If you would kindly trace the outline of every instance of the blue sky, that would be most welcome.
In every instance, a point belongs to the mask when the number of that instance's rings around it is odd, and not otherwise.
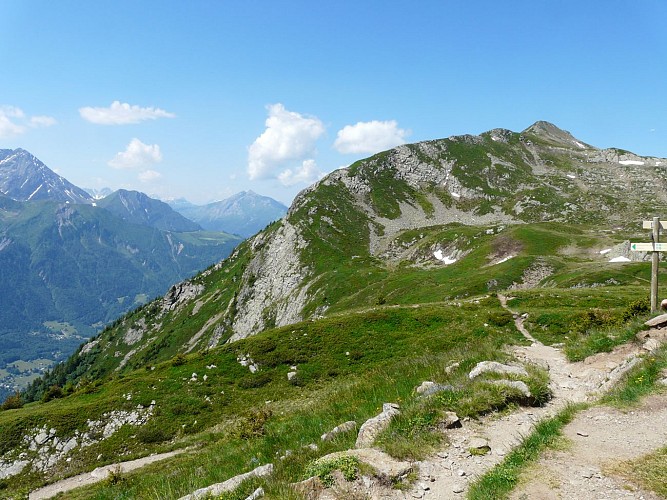
[[[538,120],[548,120],[596,147],[620,147],[644,155],[667,156],[667,4],[664,0],[602,1],[361,1],[134,1],[2,0],[0,4],[0,148],[25,148],[80,187],[137,189],[161,197],[183,197],[201,204],[249,189],[289,203],[295,194],[321,175],[398,144],[484,131],[501,126],[518,132]]]

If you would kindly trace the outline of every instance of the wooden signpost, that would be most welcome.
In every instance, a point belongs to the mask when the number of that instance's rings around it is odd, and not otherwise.
[[[653,242],[643,243],[631,243],[631,251],[652,252],[652,268],[650,301],[651,305],[651,311],[655,312],[658,308],[657,300],[658,296],[658,278],[659,256],[659,252],[667,251],[667,244],[663,243],[659,243],[660,229],[663,228],[667,229],[667,221],[661,221],[659,217],[653,217],[652,221],[643,221],[643,229],[652,229],[651,238]]]

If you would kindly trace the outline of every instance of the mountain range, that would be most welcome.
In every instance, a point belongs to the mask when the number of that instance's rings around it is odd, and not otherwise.
[[[222,231],[208,231],[175,211],[167,204],[136,191],[119,190],[101,198],[95,198],[52,171],[38,159],[23,149],[0,151],[0,304],[0,399],[16,386],[22,387],[54,362],[70,355],[79,344],[122,314],[165,292],[173,284],[188,277],[227,256],[240,241],[241,237]]]
[[[437,451],[450,413],[471,419],[496,411],[511,412],[519,405],[542,405],[550,398],[549,371],[531,364],[519,378],[529,392],[498,388],[498,377],[477,383],[467,374],[483,360],[523,365],[506,347],[527,345],[507,307],[508,300],[538,341],[564,350],[575,361],[632,340],[647,310],[649,268],[641,259],[617,264],[611,256],[630,254],[628,240],[645,237],[641,221],[667,209],[667,159],[639,155],[617,148],[599,149],[546,122],[537,122],[519,133],[504,129],[402,145],[333,172],[299,194],[284,217],[238,245],[228,258],[169,288],[167,293],[126,314],[80,347],[74,355],[31,384],[21,397],[35,404],[0,412],[0,423],[7,437],[0,441],[0,472],[4,471],[6,491],[22,491],[118,461],[176,449],[184,452],[138,474],[123,474],[81,492],[82,497],[108,496],[177,498],[263,464],[272,463],[273,477],[245,482],[235,496],[246,499],[260,485],[270,498],[302,498],[290,485],[316,475],[327,482],[325,465],[359,468],[330,458],[355,447],[356,433],[349,432],[376,414],[397,416],[389,428],[375,436],[375,445],[396,459],[415,461]],[[441,392],[428,398],[415,389],[427,380]],[[667,367],[665,353],[648,358],[660,370]],[[4,200],[8,210],[16,210],[16,201]]]

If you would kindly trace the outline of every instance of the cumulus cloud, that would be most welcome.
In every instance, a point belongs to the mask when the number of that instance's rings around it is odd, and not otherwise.
[[[151,145],[144,144],[138,138],[133,138],[128,145],[125,151],[117,153],[115,157],[107,163],[108,165],[117,169],[124,169],[138,167],[158,163],[162,161],[162,156],[159,145],[155,144]]]
[[[248,175],[251,180],[267,178],[275,176],[275,171],[289,161],[301,161],[314,154],[316,141],[325,131],[324,125],[318,118],[305,116],[299,113],[286,110],[282,104],[279,103],[267,106],[268,116],[265,123],[267,129],[253,142],[248,151]]]
[[[141,182],[148,183],[152,181],[154,181],[162,177],[161,173],[154,170],[150,170],[141,171],[143,172],[139,173],[138,177]]]
[[[174,118],[175,114],[171,113],[159,108],[151,107],[141,107],[137,105],[132,105],[118,101],[114,101],[109,107],[83,107],[79,109],[80,116],[85,120],[94,124],[109,125],[118,125],[133,124],[149,120],[154,120],[160,118]]]
[[[302,165],[294,170],[290,168],[287,169],[278,174],[278,180],[285,186],[291,186],[300,183],[304,183],[309,184],[323,177],[324,173],[319,168],[316,164],[315,160],[309,159],[302,162]]]
[[[405,138],[411,133],[407,130],[399,128],[396,120],[384,121],[373,120],[368,122],[359,122],[354,125],[348,125],[338,131],[336,139],[334,143],[334,148],[341,153],[375,153],[406,143]]]
[[[46,116],[37,116],[29,117],[19,108],[12,106],[0,106],[0,138],[4,138],[24,134],[29,128],[46,127],[51,126],[57,123],[54,118]]]

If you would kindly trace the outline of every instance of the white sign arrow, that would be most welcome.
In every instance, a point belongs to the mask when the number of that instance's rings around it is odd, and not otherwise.
[[[646,243],[631,243],[631,251],[651,252],[654,251],[660,252],[667,251],[667,243],[654,243],[648,242]]]

